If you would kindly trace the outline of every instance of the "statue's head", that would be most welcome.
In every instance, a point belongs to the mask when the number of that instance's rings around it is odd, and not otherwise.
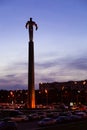
[[[30,21],[32,21],[32,18],[30,18]]]

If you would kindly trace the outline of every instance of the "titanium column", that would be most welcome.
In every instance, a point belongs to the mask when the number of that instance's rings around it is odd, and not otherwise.
[[[31,20],[26,23],[26,28],[28,28],[29,32],[29,47],[28,51],[29,49],[29,54],[28,59],[29,57],[28,62],[28,98],[27,107],[30,108],[35,108],[35,94],[34,79],[34,49],[33,34],[33,26],[35,26],[36,27],[36,31],[37,29],[38,28],[36,23],[33,21],[32,22],[32,18],[29,19]]]

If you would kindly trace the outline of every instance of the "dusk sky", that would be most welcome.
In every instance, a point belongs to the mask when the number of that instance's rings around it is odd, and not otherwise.
[[[34,27],[34,56],[35,64],[35,89],[39,89],[39,83],[42,82],[58,82],[75,80],[75,81],[79,80],[83,80],[87,79],[87,0],[0,0],[0,89],[27,89],[28,57],[28,44],[29,40],[28,31],[25,27],[26,22],[32,17],[34,22],[36,22],[38,26],[38,30],[36,31]]]

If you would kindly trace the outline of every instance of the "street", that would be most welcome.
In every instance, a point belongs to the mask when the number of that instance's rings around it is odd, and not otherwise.
[[[85,120],[83,121],[74,122],[68,123],[60,124],[47,127],[38,127],[37,122],[38,121],[28,122],[24,122],[18,123],[18,130],[42,130],[40,129],[45,130],[59,130],[57,129],[66,130],[64,129],[71,130],[75,129],[79,130],[83,130],[87,129],[87,120]]]
[[[18,125],[18,130],[34,130],[38,127],[37,122],[38,121],[29,121],[27,122],[23,122],[17,123]]]

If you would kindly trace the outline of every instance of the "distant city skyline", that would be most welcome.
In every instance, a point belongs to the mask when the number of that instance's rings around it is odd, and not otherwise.
[[[28,31],[25,27],[26,22],[32,17],[34,21],[38,24],[38,28],[37,33],[35,30],[34,33],[34,39],[35,73],[35,89],[39,89],[39,83],[42,82],[58,82],[69,81],[73,80],[78,81],[87,79],[87,4],[86,0],[57,0],[53,1],[47,0],[42,1],[40,0],[21,0],[17,0],[13,1],[11,0],[5,1],[7,0],[1,0],[0,3],[0,89],[27,89],[27,85],[28,61],[28,43],[29,39],[28,35]]]

